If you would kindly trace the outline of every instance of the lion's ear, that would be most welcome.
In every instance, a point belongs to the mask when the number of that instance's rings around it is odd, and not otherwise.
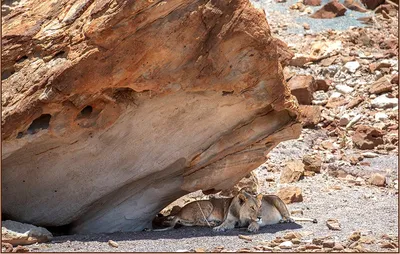
[[[262,194],[258,194],[256,197],[257,199],[261,201],[263,197],[263,195]]]
[[[238,197],[240,205],[243,205],[247,200],[247,198],[244,194],[240,193],[239,193]]]

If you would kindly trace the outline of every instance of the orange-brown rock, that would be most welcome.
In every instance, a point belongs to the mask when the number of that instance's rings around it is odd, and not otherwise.
[[[321,5],[321,0],[304,0],[304,4],[306,5],[313,6],[317,6]]]
[[[379,79],[372,84],[371,85],[369,89],[369,93],[375,94],[379,94],[388,92],[392,91],[392,85],[390,81],[387,77],[383,77]]]
[[[377,146],[384,143],[383,138],[384,133],[383,131],[369,126],[361,125],[356,129],[355,133],[352,138],[354,144],[357,148],[362,149],[372,149]]]
[[[291,186],[289,187],[287,187],[279,189],[277,195],[287,204],[293,203],[296,202],[302,202],[303,200],[302,191],[299,187]]]
[[[313,92],[315,92],[317,88],[317,85],[312,75],[299,75],[291,78],[288,83],[289,86],[293,95],[296,96],[297,100],[298,100],[299,104],[306,105],[310,105],[312,101],[313,97]]]
[[[322,19],[329,19],[344,15],[346,11],[346,8],[337,0],[332,0],[323,6],[310,16],[311,18]]]
[[[289,183],[298,181],[303,175],[304,173],[304,165],[301,160],[292,160],[287,162],[285,167],[283,169],[280,176],[280,183]]]
[[[358,0],[345,0],[343,4],[345,7],[351,10],[361,12],[367,12],[368,10],[367,11],[364,7],[363,9],[362,3]]]
[[[198,190],[213,192],[231,188],[242,178],[265,161],[265,155],[281,141],[298,137],[302,126],[297,121],[298,107],[283,78],[281,65],[289,51],[272,36],[263,11],[253,8],[248,0],[218,1],[146,1],[74,0],[46,1],[33,0],[17,3],[2,14],[2,212],[17,220],[40,226],[58,226],[70,224],[72,231],[81,233],[98,232],[135,231],[150,227],[153,217],[165,206],[186,193]]]
[[[322,108],[321,106],[311,105],[300,105],[300,120],[304,128],[305,127],[314,127],[320,122],[321,118],[321,112]]]
[[[368,9],[373,10],[377,7],[385,2],[385,0],[361,0],[361,1],[367,8]]]

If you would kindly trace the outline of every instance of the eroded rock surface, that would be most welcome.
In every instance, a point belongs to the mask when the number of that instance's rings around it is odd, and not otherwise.
[[[254,8],[246,0],[222,1],[113,1],[109,0],[43,1],[17,1],[9,6],[3,1],[2,34],[2,213],[15,220],[27,222],[40,226],[58,226],[71,224],[73,232],[107,232],[140,230],[151,226],[151,220],[162,208],[184,194],[198,190],[213,192],[230,188],[251,171],[265,161],[265,155],[281,141],[298,137],[301,126],[297,121],[297,105],[284,81],[280,63],[286,63],[291,54],[282,42],[272,37],[263,11]]]

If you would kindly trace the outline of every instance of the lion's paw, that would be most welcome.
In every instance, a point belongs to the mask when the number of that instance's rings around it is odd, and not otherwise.
[[[258,231],[260,226],[256,223],[252,223],[248,226],[247,231],[248,231],[253,233]]]
[[[218,227],[214,227],[213,230],[213,231],[222,232],[226,231],[227,229],[225,227],[217,226]]]

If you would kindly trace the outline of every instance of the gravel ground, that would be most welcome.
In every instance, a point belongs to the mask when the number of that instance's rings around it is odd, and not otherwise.
[[[378,242],[382,234],[398,235],[398,191],[393,188],[377,187],[369,185],[357,186],[323,173],[308,177],[289,185],[301,187],[303,194],[303,202],[288,205],[290,210],[303,210],[303,217],[315,218],[319,220],[317,224],[305,222],[290,224],[281,224],[264,227],[257,234],[251,234],[242,229],[236,229],[223,233],[213,232],[211,228],[199,227],[183,227],[164,232],[142,232],[103,234],[58,236],[50,243],[33,245],[29,246],[31,251],[49,252],[69,252],[73,251],[86,252],[111,251],[134,252],[167,252],[205,250],[212,251],[217,247],[224,247],[224,251],[237,251],[244,248],[250,249],[261,244],[266,241],[274,240],[277,236],[281,236],[290,231],[312,233],[301,240],[308,243],[314,238],[331,236],[334,241],[345,244],[348,237],[355,231],[360,230],[362,234],[374,237]],[[293,158],[302,156],[311,147],[309,142],[322,135],[320,131],[305,130],[299,141],[293,140],[282,143],[269,154],[272,161],[291,153]],[[263,193],[274,193],[277,188],[285,186],[285,184],[279,184],[279,170],[275,171],[260,167],[256,171],[260,182],[265,181],[265,177],[273,177],[277,180],[273,183],[262,185]],[[397,176],[397,156],[390,155],[380,157],[382,164],[396,169]],[[341,232],[329,230],[325,223],[330,218],[338,219],[342,228]],[[364,246],[370,251],[391,251],[387,249],[381,249],[378,243]],[[252,241],[238,238],[239,234],[251,236]],[[112,247],[108,244],[109,239],[118,243],[118,248]],[[329,188],[332,186],[341,186],[339,190]],[[374,163],[377,167],[381,164]]]
[[[297,224],[280,224],[262,228],[258,234],[250,234],[242,229],[236,229],[223,233],[215,233],[210,228],[192,227],[194,228],[184,227],[165,232],[141,232],[87,235],[75,235],[55,237],[52,243],[29,246],[31,251],[50,252],[66,252],[75,251],[90,252],[105,251],[148,252],[173,252],[181,250],[193,251],[198,248],[202,248],[207,251],[211,251],[216,247],[222,246],[228,251],[236,251],[242,248],[250,248],[258,245],[263,241],[271,241],[277,236],[281,236],[290,231],[302,232],[309,231],[314,234],[302,239],[306,241],[318,237],[332,236],[335,241],[345,242],[347,237],[353,232],[357,230],[379,239],[382,234],[398,235],[398,216],[398,195],[382,188],[367,186],[354,186],[321,174],[314,177],[304,179],[295,184],[304,190],[304,202],[289,205],[289,210],[302,209],[305,217],[317,218],[318,224],[304,222]],[[342,227],[342,231],[333,231],[328,229],[324,222],[330,218],[338,219]],[[327,193],[326,188],[331,185],[343,186],[341,190],[332,190]],[[238,234],[249,235],[254,241],[246,241],[239,238]],[[366,247],[373,251],[389,251],[380,248],[376,245]],[[108,240],[116,241],[120,247],[114,248],[108,245]]]

